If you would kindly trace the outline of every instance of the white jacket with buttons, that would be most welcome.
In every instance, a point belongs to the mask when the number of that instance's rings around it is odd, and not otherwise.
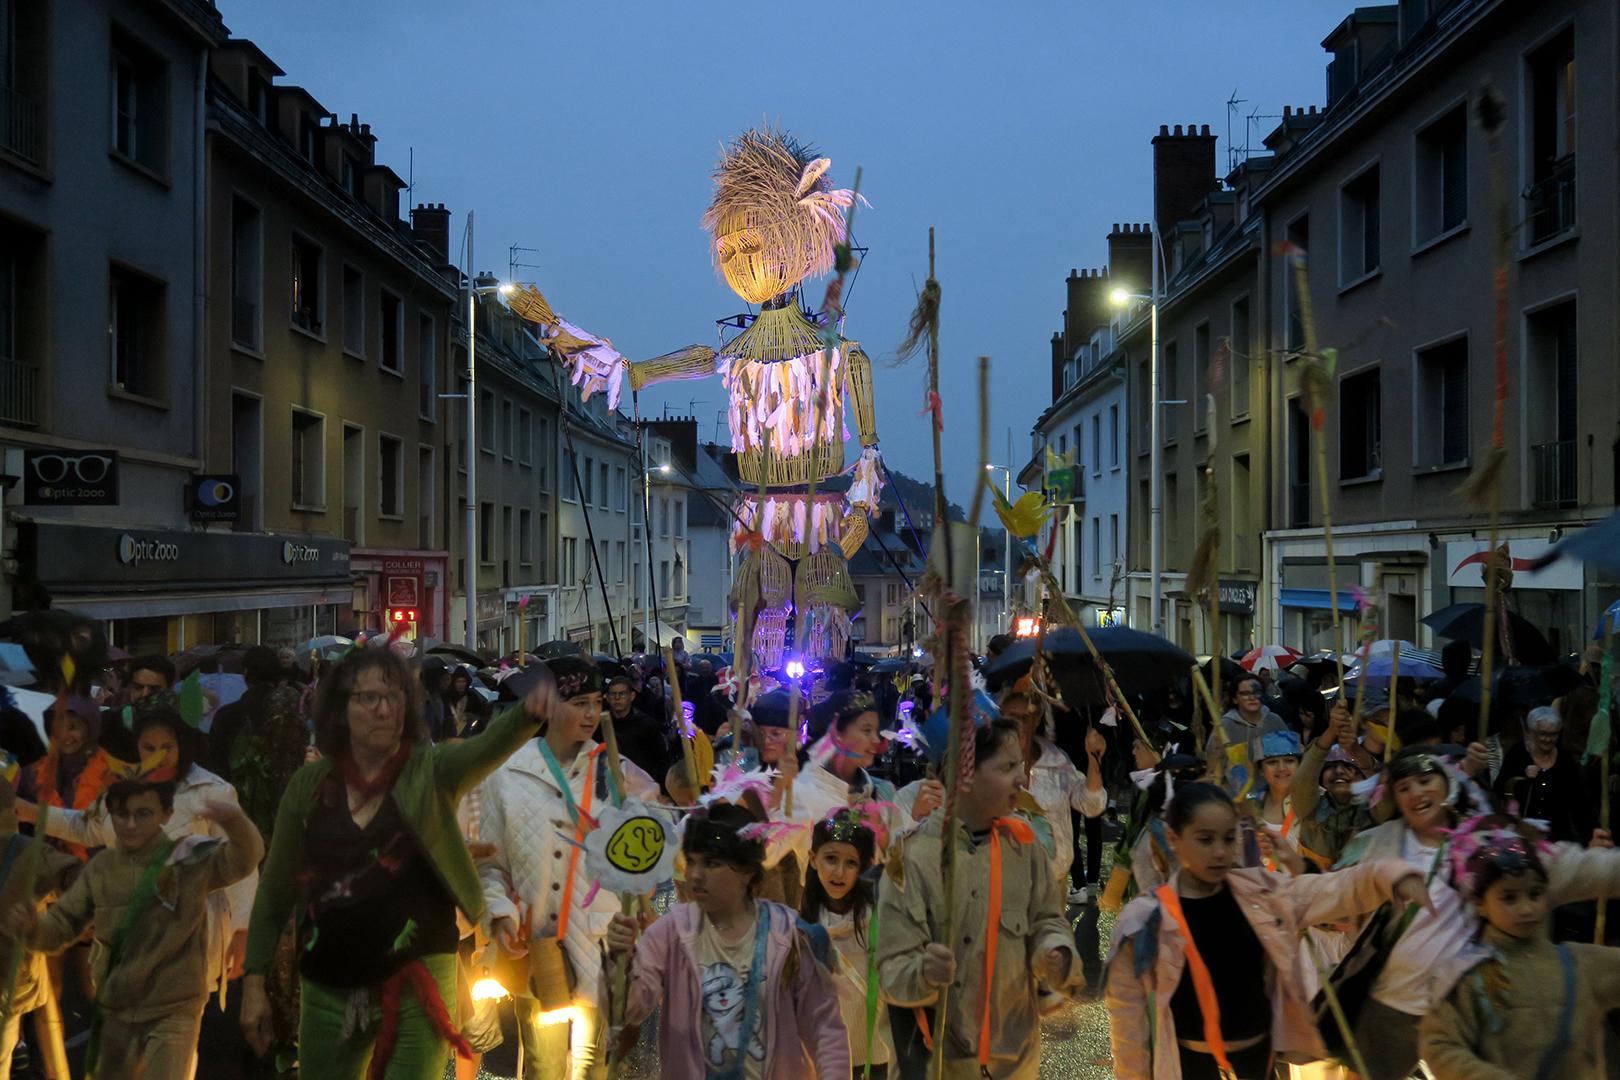
[[[488,910],[484,929],[502,916],[521,924],[527,916],[531,938],[557,935],[564,900],[574,832],[568,805],[535,740],[528,741],[478,788],[480,819],[477,824],[478,840],[496,845],[494,854],[478,862]],[[576,979],[576,1001],[596,1007],[605,1005],[601,944],[613,915],[621,911],[618,895],[601,889],[588,905],[583,902],[592,886],[581,852],[572,892],[569,923],[563,945]],[[598,744],[587,741],[564,771],[576,806],[584,807],[585,785],[601,776],[592,753]],[[626,798],[655,803],[660,792],[657,783],[631,761],[622,759]],[[606,798],[600,789],[593,791],[591,809],[597,812]]]

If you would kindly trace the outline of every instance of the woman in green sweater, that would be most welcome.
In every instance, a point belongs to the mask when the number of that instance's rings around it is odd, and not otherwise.
[[[402,660],[385,648],[355,651],[324,679],[315,710],[316,743],[323,756],[295,773],[282,798],[250,923],[241,1017],[250,1045],[262,1055],[271,1043],[272,1024],[264,980],[288,916],[295,916],[301,993],[298,1058],[302,1075],[343,1080],[440,1080],[450,1046],[465,1052],[454,1015],[458,909],[473,923],[484,913],[483,890],[455,816],[456,803],[537,732],[540,722],[564,708],[548,680],[476,738],[434,746],[421,726],[420,686]]]

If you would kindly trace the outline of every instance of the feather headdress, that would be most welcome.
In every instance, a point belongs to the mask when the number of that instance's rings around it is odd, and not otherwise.
[[[1470,817],[1449,832],[1450,838],[1447,854],[1451,864],[1454,887],[1466,898],[1477,898],[1480,893],[1479,884],[1485,871],[1493,867],[1509,875],[1539,870],[1545,876],[1542,859],[1554,850],[1544,830],[1532,822],[1500,814],[1478,814]]]
[[[835,189],[827,175],[830,164],[784,132],[768,129],[746,131],[726,148],[714,175],[715,193],[701,223],[713,236],[712,254],[729,285],[748,302],[761,304],[797,285],[808,277],[826,274],[834,267],[835,247],[845,240],[845,212],[857,198],[850,189]]]

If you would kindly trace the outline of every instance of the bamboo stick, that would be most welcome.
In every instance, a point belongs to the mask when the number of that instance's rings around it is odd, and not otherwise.
[[[621,953],[613,959],[610,990],[610,1028],[617,1031],[623,1027],[628,991],[629,953]],[[612,778],[613,798],[614,805],[623,805],[624,778],[613,719],[610,711],[604,709],[601,714],[601,730],[607,753],[609,771]],[[637,896],[632,892],[620,893],[621,913],[628,918],[635,913]],[[615,1045],[609,1049],[608,1074],[610,1078],[618,1077],[620,1063],[619,1046],[616,1040]],[[588,774],[585,783],[593,783],[592,779]]]

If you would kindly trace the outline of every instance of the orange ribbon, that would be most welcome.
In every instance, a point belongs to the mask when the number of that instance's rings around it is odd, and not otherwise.
[[[1003,833],[1024,844],[1034,843],[1035,837],[1032,827],[1025,820],[1015,818],[998,818],[993,821],[990,837],[990,880],[985,938],[985,960],[983,978],[983,1004],[979,1036],[978,1064],[988,1067],[990,1056],[992,994],[999,934],[998,922],[1002,901],[1002,873],[1000,839]]]
[[[1204,1023],[1204,1040],[1208,1045],[1223,1076],[1233,1074],[1221,1032],[1219,1004],[1210,973],[1196,945],[1173,884],[1167,883],[1156,888],[1155,894],[1163,909],[1174,919],[1184,941],[1184,953],[1187,971],[1191,975]]]
[[[560,943],[565,937],[570,918],[571,904],[578,864],[584,838],[588,829],[595,784],[596,760],[604,749],[605,745],[598,745],[588,754],[582,802],[573,845],[570,855],[556,937]],[[570,792],[564,791],[564,799],[570,799]]]

